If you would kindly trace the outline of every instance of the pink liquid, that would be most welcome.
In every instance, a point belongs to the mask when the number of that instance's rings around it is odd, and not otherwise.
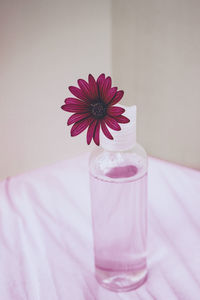
[[[136,166],[129,166],[113,168],[106,175],[108,180],[103,180],[91,174],[90,178],[91,182],[91,197],[92,207],[93,229],[95,258],[96,276],[97,280],[105,287],[115,291],[126,291],[134,289],[141,285],[145,280],[147,275],[146,256],[146,222],[147,218],[146,214],[147,186],[147,174],[143,171],[139,172]],[[118,180],[116,183],[116,177]]]

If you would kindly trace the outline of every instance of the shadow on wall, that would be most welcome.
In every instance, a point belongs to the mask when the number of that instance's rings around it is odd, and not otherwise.
[[[199,87],[200,69],[200,1],[160,1],[154,0],[148,1],[130,0],[132,1],[114,0],[112,7],[112,46],[113,50],[112,65],[114,79],[124,87],[127,104],[137,104],[137,127],[138,139],[145,147],[150,155],[195,168],[200,169],[200,136],[198,131],[200,127],[200,91]]]

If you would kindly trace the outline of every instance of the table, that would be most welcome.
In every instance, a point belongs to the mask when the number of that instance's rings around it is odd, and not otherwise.
[[[149,158],[148,203],[148,253],[149,275],[146,284],[134,291],[126,293],[116,293],[106,290],[99,286],[94,277],[93,248],[89,188],[88,163],[88,153],[78,157],[7,179],[0,183],[0,300],[116,300],[120,299],[127,300],[176,300],[200,300],[200,172],[153,158]]]

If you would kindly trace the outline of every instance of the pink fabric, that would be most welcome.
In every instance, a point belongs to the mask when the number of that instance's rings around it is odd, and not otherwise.
[[[200,172],[151,158],[149,160],[149,221],[148,250],[149,276],[146,284],[137,290],[128,293],[118,294],[105,290],[98,285],[94,277],[92,233],[89,191],[89,180],[87,166],[88,154],[16,177],[8,179],[0,183],[0,299],[5,300],[114,300],[122,299],[129,300],[139,299],[144,300],[173,300],[177,299],[186,300],[200,300]]]

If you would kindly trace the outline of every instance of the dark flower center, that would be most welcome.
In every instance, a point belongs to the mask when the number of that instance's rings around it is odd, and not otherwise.
[[[92,113],[95,118],[100,119],[98,118],[103,118],[106,114],[106,106],[103,102],[99,101],[93,104],[91,104],[92,109],[91,110]]]

